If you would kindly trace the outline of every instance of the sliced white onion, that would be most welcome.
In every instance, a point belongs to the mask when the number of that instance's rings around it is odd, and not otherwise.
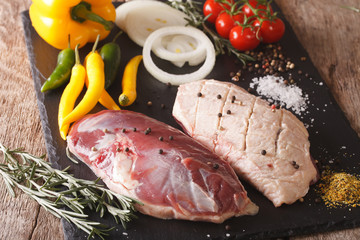
[[[173,8],[167,4],[155,1],[136,1],[140,3],[147,3],[140,6],[134,7],[126,13],[126,15],[122,21],[125,22],[125,26],[122,26],[123,30],[127,32],[129,38],[142,47],[145,41],[145,40],[151,33],[157,29],[168,26],[184,26],[188,23],[186,19],[187,15],[179,10]]]
[[[159,38],[155,40],[152,46],[152,50],[156,56],[165,60],[171,61],[176,65],[175,63],[183,64],[188,61],[190,62],[193,58],[198,58],[198,56],[202,56],[202,61],[204,61],[206,54],[205,48],[201,44],[198,40],[190,36],[184,35],[176,35],[169,40],[169,38],[165,41],[161,40],[164,38]]]
[[[189,36],[182,35],[180,36],[175,36],[172,40],[172,42],[178,43],[180,46],[184,46],[184,51],[188,51],[188,52],[196,50],[198,48],[203,48],[203,51],[202,51],[198,54],[192,56],[186,61],[188,61],[190,66],[195,66],[199,64],[205,60],[206,56],[206,52],[204,47],[200,44],[194,38]],[[166,46],[169,46],[166,48],[170,50],[169,45]]]
[[[154,6],[158,5],[159,6],[163,6],[164,4],[165,3],[153,0],[132,0],[121,4],[121,5],[116,8],[116,15],[115,24],[121,29],[126,32],[126,30],[125,26],[126,26],[125,21],[128,13],[137,8],[144,8],[150,6]]]
[[[201,31],[193,27],[175,26],[170,27],[164,27],[157,30],[150,34],[146,40],[143,49],[143,61],[144,65],[149,73],[155,78],[162,82],[166,83],[170,83],[174,85],[179,85],[185,83],[202,79],[206,77],[210,73],[213,68],[215,64],[215,50],[213,45],[209,38]],[[180,34],[190,36],[194,38],[199,42],[199,46],[203,46],[206,50],[206,58],[204,63],[199,69],[194,72],[187,74],[178,75],[169,73],[162,70],[157,67],[153,61],[151,55],[151,50],[153,45],[156,40],[167,36],[174,35],[178,35]]]

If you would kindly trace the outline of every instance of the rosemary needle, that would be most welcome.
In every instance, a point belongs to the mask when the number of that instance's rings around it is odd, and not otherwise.
[[[108,228],[99,222],[90,221],[84,211],[86,207],[99,213],[101,218],[107,212],[111,214],[115,219],[118,224],[119,220],[125,228],[125,223],[136,217],[134,214],[134,204],[142,204],[135,200],[125,196],[115,193],[108,189],[97,183],[99,179],[92,181],[75,178],[67,172],[69,167],[63,170],[53,169],[49,163],[44,160],[44,156],[38,157],[30,154],[19,149],[10,150],[0,143],[0,151],[3,152],[4,159],[4,163],[0,164],[0,173],[10,194],[15,197],[14,187],[17,187],[36,201],[49,212],[59,218],[63,218],[72,223],[88,234],[90,238],[97,234],[102,240],[112,228]]]

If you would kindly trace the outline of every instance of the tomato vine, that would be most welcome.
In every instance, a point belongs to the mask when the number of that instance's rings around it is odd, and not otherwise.
[[[271,4],[272,0],[206,0],[204,4],[190,0],[168,0],[171,6],[180,10],[187,14],[189,24],[202,30],[211,38],[214,44],[217,54],[223,54],[227,52],[236,56],[244,63],[253,60],[251,57],[243,53],[244,51],[251,50],[257,47],[261,42],[266,43],[273,43],[279,41],[282,37],[285,31],[285,26],[283,22],[272,9]]]

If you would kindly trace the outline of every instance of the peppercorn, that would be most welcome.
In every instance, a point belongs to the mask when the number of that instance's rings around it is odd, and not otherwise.
[[[151,128],[147,128],[145,131],[145,135],[147,135],[151,132]]]
[[[222,97],[219,93],[217,96],[217,99],[221,99]]]
[[[239,81],[239,77],[237,76],[233,76],[231,80],[236,82]]]
[[[201,97],[202,95],[201,91],[200,93],[199,91],[197,94],[198,97]]]
[[[230,115],[231,114],[231,110],[227,110],[227,114]]]
[[[169,140],[173,140],[174,139],[173,136],[169,136]]]
[[[161,149],[159,149],[159,154],[163,154],[163,150]]]
[[[218,117],[222,117],[222,113],[218,113]]]
[[[216,163],[214,163],[213,166],[214,169],[218,169],[219,167],[220,166]]]
[[[135,128],[133,128],[133,131],[136,132],[138,130]]]
[[[266,153],[266,150],[262,150],[261,153],[261,155],[266,155],[267,151]]]
[[[129,150],[129,148],[127,146],[125,149],[125,152],[128,152]]]
[[[124,127],[122,130],[122,133],[125,133],[126,131],[126,129]]]
[[[158,138],[160,139],[158,140],[163,141],[163,137],[162,136]]]

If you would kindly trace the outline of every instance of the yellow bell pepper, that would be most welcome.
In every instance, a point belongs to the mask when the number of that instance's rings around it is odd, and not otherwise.
[[[71,42],[71,47],[73,50],[78,43],[80,47],[84,46],[87,42],[95,42],[97,35],[100,34],[100,40],[105,38],[109,34],[116,16],[115,9],[111,1],[112,0],[87,0],[83,1],[79,0],[33,0],[29,10],[30,17],[33,26],[39,35],[48,43],[54,47],[60,49],[65,49],[68,44],[68,37],[70,34]]]

